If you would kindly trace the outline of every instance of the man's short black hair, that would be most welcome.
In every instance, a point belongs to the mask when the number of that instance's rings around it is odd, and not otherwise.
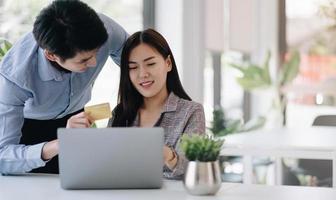
[[[64,60],[75,56],[77,52],[94,50],[104,44],[108,37],[108,35],[103,23],[95,11],[86,4],[77,0],[55,0],[48,6],[41,11],[34,22],[33,34],[38,44],[41,48],[46,49],[60,57]]]

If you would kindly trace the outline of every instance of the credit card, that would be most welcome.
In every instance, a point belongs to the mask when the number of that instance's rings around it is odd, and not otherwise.
[[[113,117],[112,116],[111,111],[109,103],[101,103],[103,104],[99,104],[85,107],[84,110],[84,112],[90,116],[93,120],[99,120],[109,118]]]

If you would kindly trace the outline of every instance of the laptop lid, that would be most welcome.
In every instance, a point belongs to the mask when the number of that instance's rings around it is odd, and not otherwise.
[[[70,129],[58,128],[59,150],[59,163],[61,187],[65,189],[104,189],[113,188],[120,189],[125,188],[129,189],[134,188],[159,188],[162,186],[163,168],[163,140],[164,132],[162,128],[111,128],[97,129],[93,128],[77,129]]]

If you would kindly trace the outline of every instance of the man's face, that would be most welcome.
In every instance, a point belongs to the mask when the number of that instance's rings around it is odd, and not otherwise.
[[[78,52],[74,57],[64,60],[59,57],[59,56],[45,52],[46,57],[51,61],[55,62],[61,67],[72,72],[76,72],[79,73],[84,72],[90,67],[96,67],[97,64],[96,55],[99,49],[98,48],[93,50],[89,51]]]

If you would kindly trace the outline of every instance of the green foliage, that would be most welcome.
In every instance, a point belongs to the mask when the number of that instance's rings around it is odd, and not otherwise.
[[[218,135],[219,132],[225,129],[225,119],[224,112],[222,108],[216,108],[218,109],[214,109],[213,114],[213,121],[211,122],[212,128],[211,126],[210,130],[214,135]]]
[[[0,39],[0,62],[2,59],[12,46],[12,44],[6,40],[4,39]]]
[[[185,155],[189,161],[193,161],[210,162],[215,161],[218,159],[222,145],[223,145],[224,141],[223,139],[215,139],[209,136],[203,135],[204,136],[199,135],[195,135],[189,136],[185,133],[180,140],[180,144],[183,151]]]
[[[329,0],[324,2],[319,6],[319,14],[330,20],[334,21],[333,22],[332,26],[329,28],[336,28],[336,2],[333,0]]]
[[[279,110],[282,114],[282,124],[285,123],[284,119],[284,115],[286,103],[285,95],[281,93],[282,89],[285,85],[290,84],[299,73],[300,55],[297,51],[290,54],[289,59],[285,61],[283,65],[279,69],[276,77],[272,81],[269,68],[270,52],[267,52],[266,58],[264,62],[261,66],[249,63],[241,65],[237,64],[230,64],[230,66],[234,68],[239,70],[242,74],[242,76],[237,78],[238,83],[244,90],[251,91],[259,89],[270,89],[275,91],[272,102],[271,108],[275,108]]]
[[[242,73],[242,77],[238,77],[237,80],[238,84],[242,86],[245,90],[252,90],[258,88],[267,87],[271,85],[271,80],[270,76],[269,69],[270,51],[269,53],[268,51],[266,59],[263,65],[262,66],[254,65],[256,64],[245,63],[241,65],[236,64],[231,62],[230,66],[237,69]]]
[[[259,117],[252,119],[246,123],[244,124],[242,120],[238,119],[233,119],[225,120],[224,112],[222,108],[218,108],[213,111],[213,116],[212,127],[210,128],[209,129],[215,137],[220,137],[235,133],[249,131],[255,130],[262,127],[265,123],[267,118],[263,117]]]
[[[269,88],[273,86],[281,87],[291,82],[297,75],[299,71],[300,56],[298,52],[291,53],[289,60],[285,62],[283,66],[279,70],[279,74],[275,81],[272,81],[269,68],[269,63],[271,55],[268,50],[266,58],[264,62],[261,66],[255,64],[247,63],[241,64],[230,63],[229,65],[234,68],[238,70],[242,73],[242,76],[237,78],[238,84],[244,89],[249,91],[257,89]]]
[[[279,73],[279,79],[278,79],[280,87],[281,86],[283,86],[289,83],[291,83],[298,74],[299,72],[300,56],[298,52],[297,51],[292,53],[290,59],[286,62],[284,64],[282,68]]]
[[[252,119],[244,124],[242,120],[238,119],[231,119],[226,121],[226,127],[220,131],[213,134],[217,137],[220,137],[235,133],[244,132],[255,130],[260,128],[263,127],[266,121],[266,118],[262,116],[258,116],[258,117]]]
[[[255,130],[260,128],[263,127],[266,121],[266,118],[262,116],[259,116],[250,120],[246,123],[244,124],[243,129],[239,130],[242,132],[245,132]]]
[[[225,136],[231,134],[241,132],[241,129],[242,131],[244,125],[242,121],[238,119],[230,119],[225,121],[225,128],[218,132],[213,134],[217,137]]]
[[[90,128],[97,128],[97,126],[95,122],[91,124]]]

